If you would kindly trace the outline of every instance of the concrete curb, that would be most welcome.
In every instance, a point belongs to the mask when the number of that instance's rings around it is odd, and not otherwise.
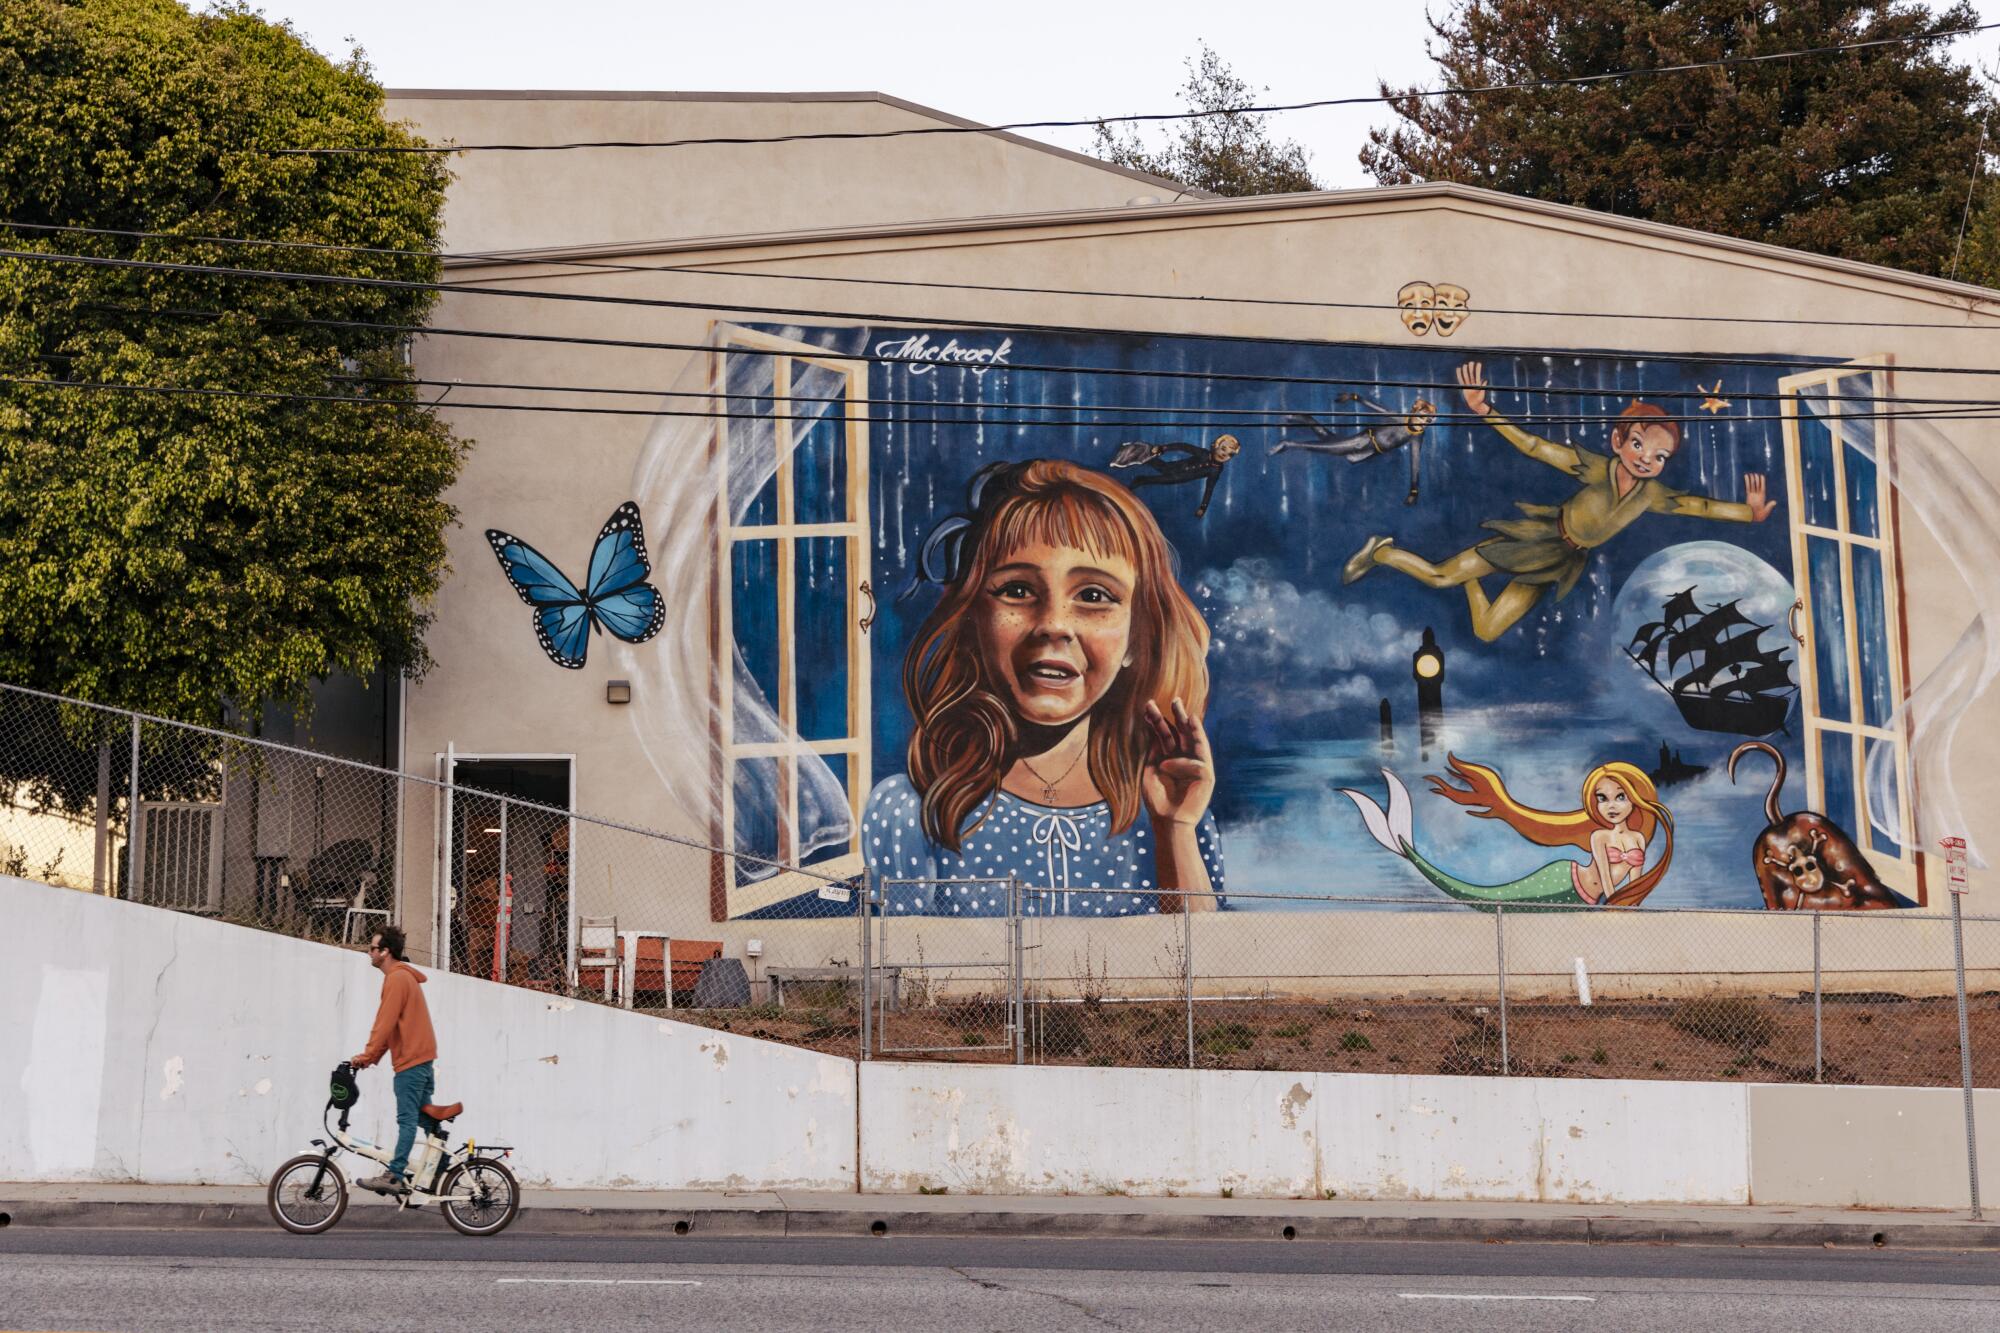
[[[1045,1211],[1032,1206],[962,1210],[903,1207],[893,1196],[857,1197],[853,1205],[652,1207],[524,1206],[511,1231],[516,1234],[697,1236],[707,1238],[957,1236],[1297,1240],[1317,1242],[1405,1242],[1625,1244],[1894,1249],[2000,1249],[2000,1225],[1948,1218],[1789,1219],[1710,1217],[1684,1219],[1586,1214],[1551,1216],[1484,1214],[1356,1215],[1268,1207],[1257,1212]],[[0,1205],[10,1227],[126,1229],[276,1229],[265,1207],[251,1204],[113,1200],[29,1200]],[[341,1223],[341,1228],[385,1229],[437,1220],[403,1215],[386,1204],[356,1200]]]

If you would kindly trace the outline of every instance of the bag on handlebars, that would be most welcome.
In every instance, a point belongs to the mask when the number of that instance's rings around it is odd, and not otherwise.
[[[330,1080],[329,1105],[344,1112],[351,1110],[359,1098],[359,1088],[351,1064],[344,1062],[335,1067]]]

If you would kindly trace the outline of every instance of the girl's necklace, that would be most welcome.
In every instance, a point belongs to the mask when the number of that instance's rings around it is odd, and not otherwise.
[[[1041,785],[1044,799],[1042,803],[1053,807],[1058,786],[1067,779],[1075,769],[1087,750],[1087,745],[1079,747],[1069,766],[1053,781],[1048,779],[1023,755],[1020,762]]]

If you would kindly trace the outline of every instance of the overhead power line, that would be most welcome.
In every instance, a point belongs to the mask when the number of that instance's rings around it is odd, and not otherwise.
[[[1100,116],[1079,119],[1018,121],[982,126],[922,126],[870,131],[824,131],[764,136],[713,136],[655,140],[597,140],[546,144],[490,143],[455,145],[390,145],[298,147],[269,150],[275,154],[325,156],[478,152],[543,152],[594,149],[669,148],[852,141],[1094,127],[1100,125],[1175,122],[1247,114],[1266,114],[1401,101],[1529,91],[1779,62],[1886,47],[1945,41],[2000,27],[1998,22],[1941,32],[1862,40],[1819,47],[1644,68],[1633,67],[1590,74],[1428,90],[1343,96],[1288,103],[1244,105],[1209,110]]]
[[[1148,412],[1197,418],[1284,417],[1308,414],[1296,408],[1187,408],[1135,403],[1077,402],[1050,404],[1005,399],[821,396],[793,395],[784,400],[796,403],[840,403],[885,406],[1009,408],[1035,411]],[[705,389],[664,390],[651,387],[603,386],[417,377],[401,378],[340,375],[333,378],[352,383],[570,394],[767,402],[772,395]],[[1889,403],[1954,409],[1990,407],[2000,409],[2000,400],[1866,394],[1843,391],[1838,397],[1841,403]],[[1642,396],[1648,399],[1679,399],[1788,402],[1797,400],[1797,393],[1731,392],[1724,394],[1701,389],[1646,389]],[[1564,386],[1502,385],[1487,386],[1497,391],[1579,398],[1630,397],[1625,390]],[[1372,380],[1352,381],[1363,387],[1426,390],[1453,393],[1465,387],[1456,381]]]
[[[590,273],[655,274],[958,291],[1314,309],[1402,310],[1398,303],[1341,301],[939,281],[680,265],[658,265],[443,252],[201,235],[0,220],[0,228],[148,240],[459,261],[507,267],[570,268]],[[2000,324],[1979,324],[1960,321],[1894,321],[1773,316],[1704,315],[1643,311],[1573,310],[1483,306],[1471,312],[1486,316],[1811,327],[1924,329],[1989,332],[2000,331]],[[463,281],[437,284],[442,291],[484,290]],[[536,276],[558,278],[578,275],[554,272]]]
[[[178,307],[147,309],[99,303],[85,308],[122,316],[168,317],[213,320],[248,318],[258,322],[423,336],[654,351],[723,352],[744,356],[810,355],[814,360],[909,366],[909,359],[880,353],[850,352],[816,346],[799,353],[704,342],[641,339],[408,324],[238,311],[229,312]],[[1462,348],[1468,356],[1491,357],[1508,363],[1524,357],[1568,358],[1576,362],[1645,360],[1708,367],[1729,365],[1804,371],[1823,371],[1850,364],[1857,374],[1871,372],[1922,372],[2000,377],[2000,368],[1897,365],[1870,366],[1819,359],[1756,359],[1711,355],[1601,352],[1526,348]],[[1220,383],[1290,384],[1348,388],[1390,387],[1435,388],[1448,393],[1460,387],[1453,381],[1404,381],[1361,376],[1330,376],[1127,367],[1102,367],[1011,361],[995,369],[1151,380],[1185,380]],[[1526,392],[1589,395],[1613,390],[1570,389],[1565,386],[1499,385],[1490,387]],[[1692,397],[1690,390],[1647,390],[1658,397]],[[1977,406],[1985,400],[1953,399],[1913,400]],[[1328,347],[1380,350],[1365,344],[1319,344]]]
[[[427,409],[430,405],[417,401],[358,396],[230,388],[0,377],[0,385],[49,390],[312,403],[399,409]],[[454,402],[446,410],[482,410],[567,415],[713,420],[800,421],[817,423],[831,419],[827,413],[713,412],[663,408],[623,408],[554,404]],[[876,425],[951,425],[956,426],[1127,429],[1160,428],[1186,430],[1192,423],[1181,421],[1018,420],[976,416],[935,418],[872,416],[844,418]],[[1977,411],[1840,413],[1842,420],[1937,420],[1970,421],[2000,420],[2000,410],[1982,409]],[[1544,424],[1618,424],[1616,414],[1509,414],[1508,420]],[[1314,414],[1332,425],[1381,425],[1380,415],[1346,416],[1337,412]],[[1437,423],[1481,424],[1487,417],[1469,412],[1438,413]],[[1664,415],[1646,417],[1646,423],[1697,423],[1718,418]],[[1729,423],[1782,421],[1793,414],[1731,416]],[[1284,430],[1285,422],[1231,424],[1231,429]]]
[[[996,409],[1046,412],[1065,411],[1169,416],[1230,426],[1237,418],[1310,416],[1329,420],[1339,409],[1178,407],[1150,403],[1080,402],[1049,404],[1009,399],[791,395],[786,402],[890,407]],[[424,377],[387,377],[344,374],[331,377],[345,383],[538,393],[761,402],[773,402],[773,395],[712,389],[681,389]],[[1455,380],[1416,380],[1373,377],[1315,377],[1170,370],[1162,371],[1007,363],[994,369],[1208,380],[1216,379],[1376,390],[1409,390],[1453,394],[1465,387]],[[273,323],[346,326],[358,323],[377,331],[599,344],[606,340],[488,330],[462,330],[266,314],[241,310],[226,312],[169,308],[154,310],[97,304],[86,309],[123,316],[217,319],[244,318]],[[1961,409],[2000,408],[2000,399],[1877,394],[1843,390],[1837,397],[1844,404],[1892,404],[1942,409],[1940,415],[1958,415]],[[1714,388],[1647,388],[1642,396],[1652,400],[1794,402],[1797,394]],[[1488,390],[1560,398],[1623,397],[1625,392],[1594,386],[1488,383]],[[645,342],[637,345],[654,350],[718,351],[754,357],[788,355],[766,349],[713,344]],[[908,365],[899,358],[812,348],[813,358]],[[1338,414],[1359,421],[1380,422],[1357,411]],[[1689,420],[1747,419],[1709,415]],[[1577,419],[1601,419],[1587,414],[1576,414]],[[634,345],[628,340],[615,340],[618,346]]]
[[[0,248],[0,259],[266,281],[299,282],[364,289],[445,292],[501,298],[721,313],[735,312],[796,318],[845,320],[870,326],[888,325],[915,328],[975,328],[1017,333],[1137,337],[1182,341],[1214,341],[1214,333],[1070,325],[923,314],[903,314],[569,292],[525,291],[510,288],[472,287],[394,279],[143,260]],[[1672,363],[1822,369],[1827,363],[1823,358],[1761,357],[1711,353],[1611,352],[1577,349],[1528,349],[1467,344],[1455,349],[1467,356],[1559,355],[1580,360],[1647,360]],[[1229,341],[1279,346],[1336,347],[1349,345],[1316,339],[1231,335]],[[1901,366],[1907,372],[2000,375],[2000,368]],[[1115,374],[1117,369],[1015,365],[1011,368]],[[630,340],[600,340],[612,345],[672,348],[678,345]],[[842,353],[843,359],[897,361],[905,358]],[[1172,373],[1126,368],[1122,373],[1150,376]],[[1299,382],[1299,376],[1235,376]],[[439,332],[434,326],[407,326],[410,333]],[[1192,378],[1231,378],[1206,372],[1187,372]],[[403,326],[380,324],[371,326],[391,331]],[[566,337],[560,341],[601,341]],[[351,326],[372,327],[364,321]]]

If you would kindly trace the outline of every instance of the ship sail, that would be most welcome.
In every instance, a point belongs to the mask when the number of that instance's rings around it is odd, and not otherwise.
[[[1788,664],[1759,664],[1743,674],[1716,687],[1713,692],[1718,695],[1764,696],[1768,691],[1789,689],[1792,685]]]
[[[1681,660],[1697,653],[1705,655],[1716,650],[1728,630],[1754,624],[1737,610],[1737,603],[1732,601],[1711,611],[1692,624],[1670,636],[1668,642],[1668,658],[1670,666],[1678,666]]]
[[[1674,624],[1682,620],[1700,618],[1701,612],[1694,598],[1695,588],[1691,587],[1676,594],[1665,603],[1662,609],[1662,620],[1669,624]]]
[[[1669,632],[1669,627],[1663,622],[1653,622],[1640,626],[1626,650],[1635,660],[1640,660],[1650,670],[1657,666],[1658,653]]]

